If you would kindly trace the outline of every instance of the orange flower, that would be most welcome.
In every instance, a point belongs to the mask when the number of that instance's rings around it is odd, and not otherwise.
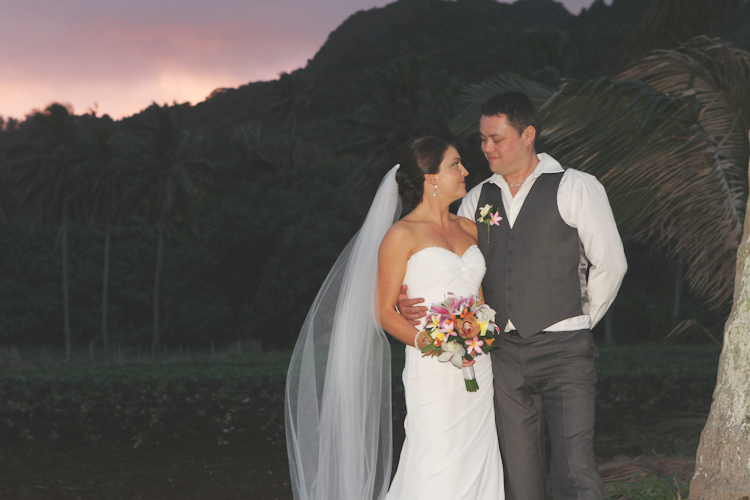
[[[432,338],[427,331],[421,331],[417,339],[417,344],[419,348],[420,349],[421,349],[428,345],[433,343],[433,339]]]
[[[462,338],[467,339],[473,338],[478,335],[481,330],[481,327],[477,319],[473,314],[469,314],[462,318],[456,320],[456,326],[459,333]]]

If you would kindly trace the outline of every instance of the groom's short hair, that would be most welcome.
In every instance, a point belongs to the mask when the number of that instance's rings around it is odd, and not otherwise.
[[[529,126],[533,126],[536,132],[535,139],[535,143],[541,132],[541,120],[537,109],[529,97],[522,93],[514,91],[507,91],[493,96],[482,104],[481,111],[482,115],[490,117],[500,115],[506,115],[508,122],[512,126],[521,134]]]

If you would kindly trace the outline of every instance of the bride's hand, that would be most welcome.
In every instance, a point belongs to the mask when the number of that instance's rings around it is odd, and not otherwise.
[[[398,308],[400,315],[413,325],[418,325],[421,318],[425,317],[428,308],[424,306],[418,306],[414,305],[424,302],[424,299],[420,298],[409,299],[406,293],[407,285],[402,285],[398,298]]]
[[[462,358],[462,365],[463,367],[467,367],[473,365],[476,361],[477,360],[473,359],[470,361],[469,361],[464,358]],[[473,353],[472,356],[473,358]]]

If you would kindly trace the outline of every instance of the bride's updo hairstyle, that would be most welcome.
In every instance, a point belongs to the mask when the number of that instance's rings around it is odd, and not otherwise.
[[[431,136],[427,136],[410,140],[398,149],[394,162],[400,165],[396,175],[399,195],[403,203],[410,207],[416,207],[422,200],[424,188],[424,174],[437,174],[445,152],[451,144],[437,137]]]

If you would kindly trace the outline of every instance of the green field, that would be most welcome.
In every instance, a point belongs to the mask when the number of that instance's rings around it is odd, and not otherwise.
[[[217,492],[254,491],[258,498],[290,498],[286,467],[283,420],[283,389],[290,353],[256,355],[224,354],[175,355],[151,360],[121,354],[112,359],[90,358],[83,353],[71,363],[56,362],[55,353],[34,351],[9,354],[8,349],[3,359],[15,359],[13,366],[0,369],[0,466],[13,473],[13,479],[0,485],[0,498],[13,498],[25,491],[33,494],[28,498],[93,498],[105,494],[112,498],[158,498],[155,477],[119,494],[96,481],[96,475],[75,461],[116,462],[122,456],[134,477],[146,477],[155,471],[151,456],[178,462],[184,457],[214,457],[217,463],[229,458],[239,471],[211,490],[204,481],[190,488],[192,498],[209,498]],[[709,345],[675,346],[635,345],[601,349],[598,363],[597,430],[596,453],[601,463],[619,457],[694,457],[699,434],[708,412],[715,380],[719,349]],[[609,498],[677,498],[673,481],[658,477],[634,485],[624,481],[608,484]],[[27,469],[34,463],[20,457],[25,453],[29,456],[67,455],[70,475],[56,481],[54,461],[48,483]],[[400,375],[404,351],[395,347],[393,359],[394,385],[394,424],[397,451],[400,447],[404,409]],[[196,471],[179,472],[179,467],[160,471],[173,482],[190,483],[197,480]],[[24,490],[27,482],[36,482],[42,497]],[[65,496],[59,481],[77,491],[78,497]]]

